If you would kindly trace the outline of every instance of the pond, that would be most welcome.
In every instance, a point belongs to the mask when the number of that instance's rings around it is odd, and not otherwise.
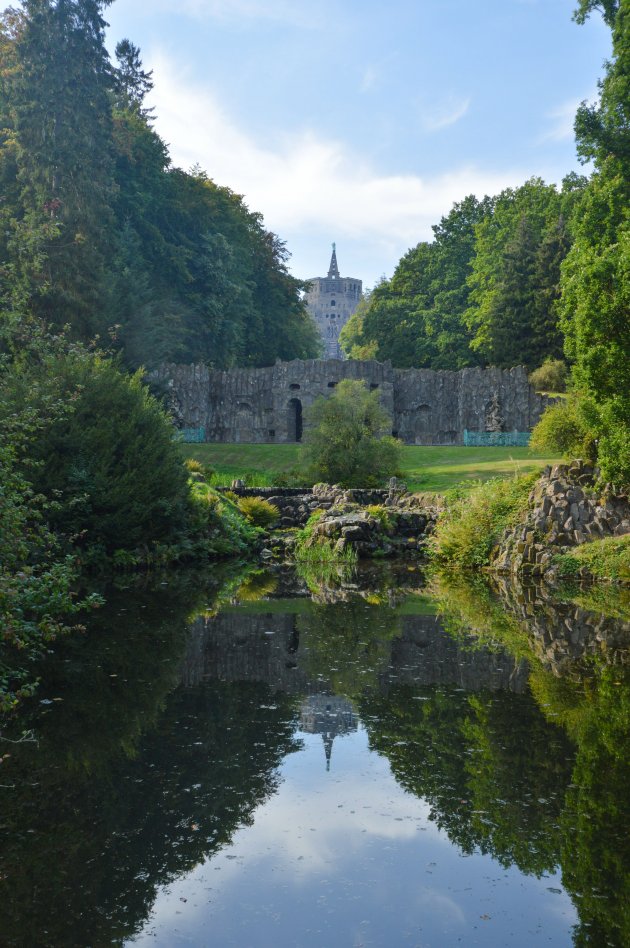
[[[628,594],[577,589],[558,592],[424,576],[417,569],[397,565],[320,578],[288,571],[170,575],[107,591],[107,602],[83,633],[59,643],[44,663],[38,694],[3,731],[0,747],[0,943],[9,946],[301,946],[622,946],[630,943],[629,763],[630,707]]]

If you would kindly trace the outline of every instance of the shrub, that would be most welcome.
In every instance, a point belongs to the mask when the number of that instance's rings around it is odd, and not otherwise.
[[[598,436],[597,445],[597,459],[601,469],[603,479],[614,484],[620,489],[628,490],[630,486],[630,396],[626,394],[609,400],[598,406],[588,400],[585,405],[585,415],[593,425]]]
[[[14,708],[21,699],[33,693],[37,685],[33,663],[57,637],[80,628],[71,620],[81,608],[97,606],[101,600],[96,595],[78,601],[73,592],[79,572],[72,558],[63,556],[54,537],[43,522],[46,510],[43,498],[35,494],[18,469],[15,449],[6,443],[20,444],[21,434],[10,423],[0,430],[0,713]]]
[[[558,451],[565,455],[576,457],[587,457],[593,461],[596,453],[596,446],[593,431],[583,414],[582,405],[574,395],[548,407],[533,430],[529,446],[536,451]]]
[[[244,497],[238,499],[237,504],[239,510],[248,521],[256,526],[264,528],[269,526],[277,521],[280,515],[278,507],[270,503],[263,498],[253,497]]]
[[[436,559],[450,565],[466,568],[478,568],[487,564],[490,552],[504,530],[515,523],[526,506],[531,487],[538,475],[534,473],[505,480],[495,478],[480,484],[464,496],[455,492],[446,495],[446,506],[438,520],[434,534],[429,540],[429,548]]]
[[[562,360],[546,359],[542,366],[532,372],[529,376],[529,380],[536,390],[540,392],[563,393],[566,389],[566,384],[568,372],[567,366]]]
[[[80,536],[88,546],[101,545],[107,554],[119,549],[129,550],[174,536],[184,529],[189,498],[186,470],[172,436],[172,426],[168,417],[143,383],[141,373],[128,377],[111,362],[78,352],[56,358],[52,364],[45,366],[50,390],[41,399],[55,397],[67,400],[71,408],[68,414],[44,423],[33,435],[28,449],[31,459],[38,463],[32,474],[34,487],[57,505],[48,515],[51,525],[69,535]]]
[[[302,464],[306,466],[309,478],[340,484],[347,487],[377,486],[400,468],[401,442],[385,434],[391,423],[387,414],[380,404],[378,391],[369,392],[365,381],[347,380],[340,381],[331,397],[317,399],[307,414],[308,426],[305,435],[305,445],[301,453]]]
[[[184,461],[184,465],[188,472],[191,480],[198,481],[206,480],[206,472],[203,465],[197,459],[189,458]]]
[[[258,531],[242,514],[236,504],[204,483],[197,483],[192,485],[191,498],[191,507],[187,527],[187,544],[180,544],[182,557],[196,558],[203,555],[213,558],[232,557],[238,555],[249,555],[258,537]]]
[[[368,505],[365,509],[373,518],[379,522],[382,527],[387,533],[394,529],[394,518],[391,511],[381,505]]]

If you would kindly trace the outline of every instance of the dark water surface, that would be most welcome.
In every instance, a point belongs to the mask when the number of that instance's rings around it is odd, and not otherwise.
[[[60,643],[42,668],[42,684],[35,700],[4,730],[0,746],[0,945],[19,946],[281,946],[618,946],[630,945],[629,763],[630,687],[627,671],[630,618],[628,595],[575,590],[556,596],[504,584],[494,589],[434,578],[427,588],[421,574],[402,567],[327,581],[287,574],[179,576],[107,593],[108,602],[84,634]]]

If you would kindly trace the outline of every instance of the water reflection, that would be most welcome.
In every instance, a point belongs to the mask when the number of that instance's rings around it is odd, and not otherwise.
[[[4,735],[0,802],[0,928],[3,945],[115,945],[142,934],[158,944],[323,944],[450,944],[529,944],[623,945],[630,942],[628,816],[630,689],[624,665],[628,640],[624,601],[607,597],[605,614],[584,591],[568,592],[560,603],[519,587],[492,589],[433,578],[430,597],[419,574],[391,568],[385,578],[371,573],[321,585],[288,573],[176,578],[141,589],[114,592],[87,635],[63,642],[46,666],[43,692]],[[579,914],[561,896],[564,886]]]

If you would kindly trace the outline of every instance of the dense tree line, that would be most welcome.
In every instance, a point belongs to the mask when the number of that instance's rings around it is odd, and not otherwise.
[[[389,359],[397,366],[457,369],[473,365],[511,366],[522,362],[532,370],[546,359],[558,359],[564,352],[557,305],[561,292],[561,264],[571,245],[570,223],[575,205],[587,179],[570,174],[560,190],[538,178],[479,201],[473,194],[456,204],[434,229],[434,241],[420,243],[402,258],[390,280],[383,280],[344,330],[342,343],[350,356]]]
[[[575,129],[579,157],[595,167],[590,177],[568,174],[559,189],[536,178],[481,201],[469,195],[433,228],[434,241],[420,243],[401,259],[392,278],[377,285],[342,332],[342,346],[351,357],[389,359],[397,366],[457,369],[471,365],[508,367],[524,363],[530,370],[547,363],[539,378],[562,377],[561,358],[571,366],[569,401],[548,411],[536,434],[537,446],[591,456],[600,463],[604,477],[621,487],[630,484],[630,0],[580,0],[574,18],[580,24],[597,10],[612,31],[612,55],[599,86],[599,101],[593,106],[583,103],[576,114]]]
[[[288,274],[286,248],[276,236],[265,229],[261,216],[249,210],[240,196],[210,180],[198,167],[186,172],[172,165],[166,146],[152,126],[152,115],[143,103],[152,86],[151,74],[143,70],[138,49],[127,39],[117,44],[115,64],[105,51],[103,11],[109,0],[25,0],[22,11],[6,10],[0,24],[0,179],[5,197],[0,207],[0,266],[7,294],[56,330],[69,325],[72,337],[87,343],[96,338],[122,353],[127,367],[152,366],[164,360],[205,362],[219,366],[272,364],[276,360],[317,355],[317,334],[301,299],[302,284]]]

